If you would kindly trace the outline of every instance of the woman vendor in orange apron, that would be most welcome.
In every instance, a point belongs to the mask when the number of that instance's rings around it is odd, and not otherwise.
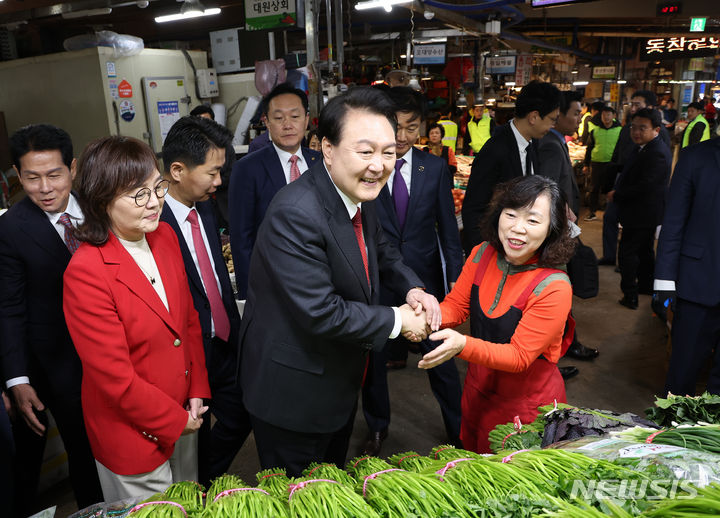
[[[498,186],[483,224],[483,235],[488,239],[473,249],[454,288],[441,304],[443,329],[431,335],[430,339],[444,342],[420,360],[419,368],[431,368],[457,355],[470,363],[463,391],[461,437],[464,447],[477,452],[489,452],[488,434],[496,425],[511,422],[517,415],[523,423],[535,420],[538,406],[566,400],[564,383],[556,364],[571,342],[574,323],[570,316],[572,293],[570,282],[562,267],[573,254],[574,242],[569,235],[563,194],[552,180],[539,176],[529,176],[516,179]],[[449,329],[466,321],[470,317],[471,337]]]

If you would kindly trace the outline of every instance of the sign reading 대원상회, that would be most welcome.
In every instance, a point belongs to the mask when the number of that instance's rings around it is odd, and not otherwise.
[[[720,37],[683,37],[654,38],[646,40],[644,46],[640,52],[640,59],[645,60],[674,59],[689,57],[696,57],[713,56],[718,53],[720,46]]]
[[[246,19],[245,26],[246,30],[257,30],[283,28],[295,26],[297,22],[296,0],[245,0],[245,15]]]

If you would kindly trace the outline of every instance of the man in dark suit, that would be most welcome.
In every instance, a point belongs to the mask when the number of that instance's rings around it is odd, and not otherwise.
[[[0,390],[1,394],[0,401],[0,497],[4,503],[6,509],[10,512],[14,512],[14,478],[13,474],[14,464],[14,442],[10,420],[7,412],[6,403],[9,407],[9,400],[4,391]]]
[[[682,152],[674,171],[669,191],[666,210],[658,243],[654,285],[653,308],[660,315],[669,304],[674,306],[672,329],[672,350],[664,393],[695,395],[698,375],[711,358],[712,364],[707,384],[707,392],[720,395],[720,289],[720,237],[717,223],[720,219],[720,204],[717,197],[720,192],[720,140],[713,139],[698,144]]]
[[[280,189],[297,178],[320,159],[320,154],[301,145],[309,119],[307,97],[303,91],[284,83],[274,88],[263,101],[263,111],[272,140],[271,144],[245,156],[234,165],[230,181],[229,203],[230,207],[231,247],[239,299],[246,300],[247,294],[249,265],[258,230],[271,200]]]
[[[0,218],[0,351],[3,379],[19,416],[15,424],[18,501],[33,506],[47,426],[46,406],[51,410],[68,455],[71,482],[79,509],[103,500],[95,464],[86,434],[80,398],[81,365],[65,324],[62,299],[63,274],[77,245],[72,232],[84,217],[71,190],[75,169],[71,139],[65,131],[50,125],[35,125],[21,128],[10,139],[11,155],[18,178],[27,196]]]
[[[222,252],[218,230],[209,199],[221,182],[221,171],[226,162],[225,152],[233,136],[228,130],[212,121],[191,117],[184,117],[177,121],[170,130],[163,144],[163,159],[166,178],[171,182],[161,216],[177,233],[195,307],[200,318],[206,362],[212,397],[209,408],[217,420],[210,431],[210,419],[205,419],[200,432],[199,452],[199,467],[200,481],[204,484],[226,472],[251,430],[248,414],[242,403],[242,394],[236,379],[238,340],[240,318]]]
[[[452,195],[452,179],[445,161],[415,148],[425,110],[425,102],[421,94],[408,87],[396,87],[389,90],[389,96],[395,103],[398,122],[395,169],[376,201],[377,213],[385,236],[402,254],[403,260],[422,280],[427,291],[440,300],[445,296],[447,288],[453,285],[463,267],[463,258]],[[390,412],[385,351],[373,351],[366,381],[363,387],[363,410],[369,430],[365,453],[376,456],[388,432]],[[462,388],[455,362],[451,360],[427,372],[433,392],[440,406],[449,441],[459,444]],[[385,305],[401,305],[405,294],[396,294],[382,283],[380,293],[380,302]],[[399,337],[388,342],[386,349],[399,349],[407,357],[408,341]],[[434,343],[424,339],[419,345],[423,355],[434,348]]]
[[[580,202],[579,191],[565,137],[574,135],[578,129],[581,115],[581,95],[577,92],[566,91],[561,94],[560,109],[556,125],[538,143],[538,157],[539,167],[538,174],[548,177],[556,181],[567,198],[567,214],[570,221],[575,222],[579,213]],[[597,349],[587,347],[580,343],[575,332],[573,341],[565,355],[582,360],[592,360],[600,354]],[[578,370],[573,366],[560,367],[561,374],[567,379],[577,374]]]
[[[466,255],[484,239],[478,227],[497,184],[519,176],[534,174],[538,169],[535,146],[531,141],[543,137],[554,125],[559,113],[560,93],[552,84],[534,81],[523,87],[518,96],[515,109],[515,118],[508,123],[498,128],[476,156],[473,162],[462,209],[463,230],[463,245]]]
[[[659,111],[648,108],[638,110],[633,116],[630,125],[631,136],[637,147],[632,153],[617,181],[614,190],[607,195],[617,205],[619,220],[623,228],[619,246],[619,264],[621,272],[621,287],[624,297],[618,302],[631,309],[638,309],[638,293],[651,294],[654,269],[654,242],[656,227],[662,221],[667,184],[669,179],[672,159],[668,147],[664,144],[659,136],[662,121]]]
[[[311,461],[324,461],[344,465],[360,387],[366,370],[369,350],[382,350],[387,340],[401,333],[416,340],[426,337],[425,326],[438,327],[440,318],[438,300],[422,290],[422,281],[402,261],[401,255],[385,238],[373,204],[395,164],[395,107],[385,94],[375,89],[358,87],[332,99],[324,108],[318,121],[324,159],[274,197],[261,226],[251,261],[247,304],[241,327],[241,383],[246,407],[249,411],[262,468],[285,467],[289,476],[298,476]],[[395,309],[379,305],[381,276],[387,287],[404,294],[407,304]],[[427,316],[417,313],[427,309]]]

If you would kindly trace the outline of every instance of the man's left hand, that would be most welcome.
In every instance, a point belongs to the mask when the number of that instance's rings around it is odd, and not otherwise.
[[[424,310],[427,315],[427,323],[432,331],[437,331],[441,326],[442,316],[438,301],[434,296],[418,288],[412,288],[407,294],[406,301],[415,311],[419,315]]]

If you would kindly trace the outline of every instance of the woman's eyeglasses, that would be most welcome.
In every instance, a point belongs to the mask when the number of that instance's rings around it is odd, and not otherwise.
[[[129,195],[127,196],[134,199],[136,204],[140,207],[145,206],[149,201],[153,191],[158,199],[164,198],[168,191],[170,183],[168,180],[161,180],[152,190],[147,187],[141,189],[134,195]]]

